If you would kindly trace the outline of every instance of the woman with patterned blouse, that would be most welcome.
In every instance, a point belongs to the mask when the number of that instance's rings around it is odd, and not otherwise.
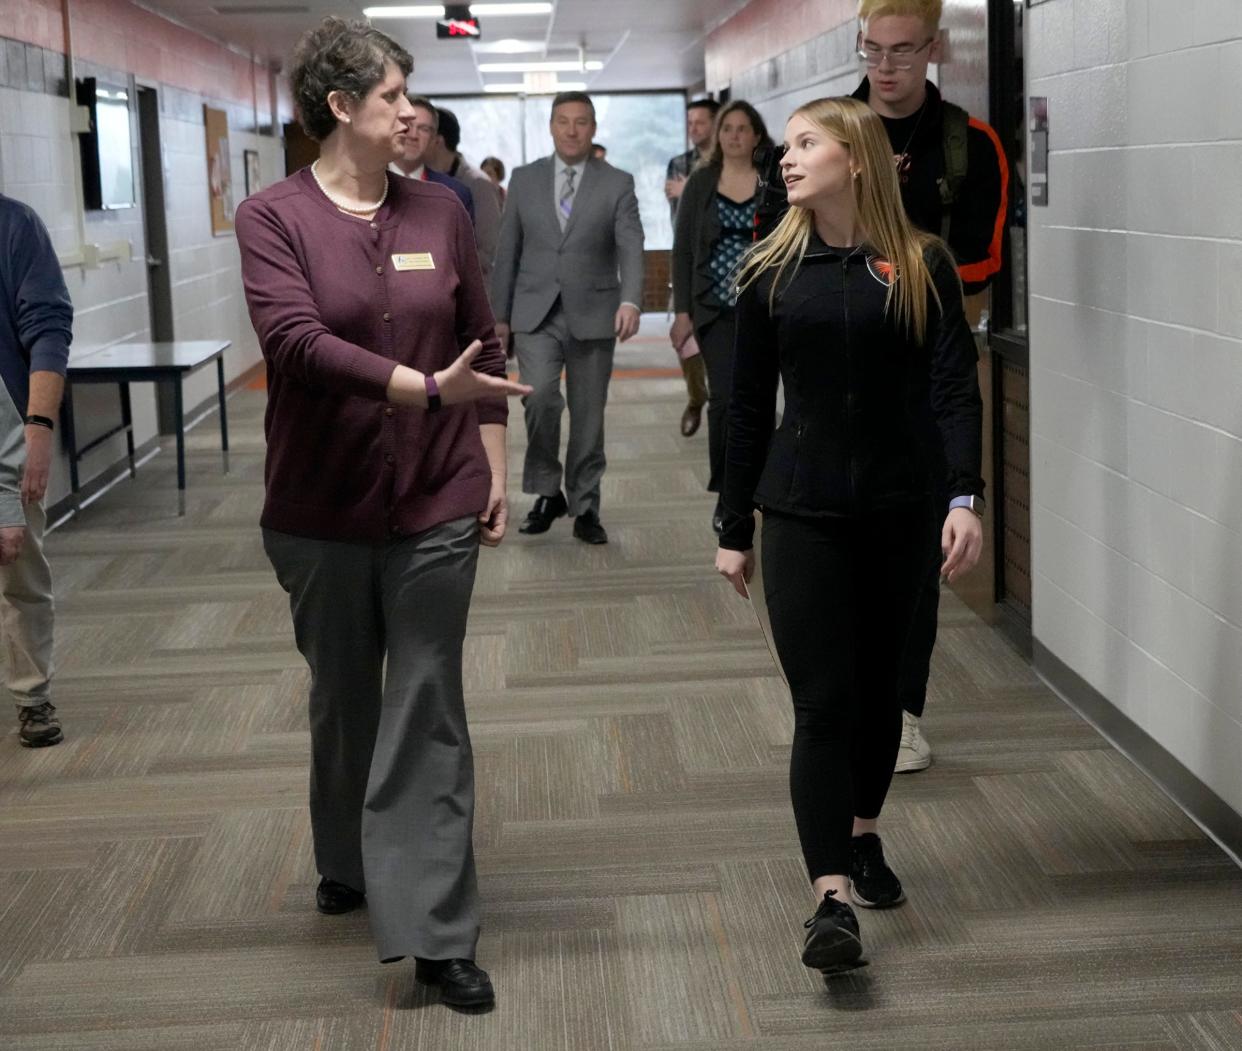
[[[709,391],[708,416],[710,475],[707,491],[720,493],[723,477],[726,409],[730,396],[735,328],[734,270],[753,241],[758,172],[752,158],[755,148],[772,144],[761,115],[749,104],[738,99],[723,108],[717,116],[713,149],[706,162],[689,177],[678,209],[672,260],[675,319],[669,335],[675,348],[681,348],[692,335],[697,339],[706,365]],[[714,531],[720,532],[721,510],[718,502],[712,521]]]

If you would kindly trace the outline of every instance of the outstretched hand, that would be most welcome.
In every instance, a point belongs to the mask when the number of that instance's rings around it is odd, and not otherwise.
[[[534,388],[510,380],[506,377],[499,377],[476,371],[473,367],[473,362],[483,348],[480,340],[474,340],[449,367],[434,374],[439,388],[443,405],[452,405],[497,396],[524,396],[530,394]]]

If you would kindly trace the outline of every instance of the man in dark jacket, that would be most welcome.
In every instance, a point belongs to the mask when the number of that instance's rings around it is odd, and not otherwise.
[[[890,138],[907,214],[917,227],[945,238],[956,260],[964,292],[968,297],[985,290],[1002,265],[1002,239],[1008,207],[1008,165],[1003,147],[991,126],[944,101],[936,87],[927,80],[928,64],[941,61],[941,0],[860,0],[858,50],[867,72],[854,97],[864,101],[881,117]],[[926,769],[932,753],[920,729],[937,624],[940,555],[938,534],[934,538],[928,576],[902,666],[903,737],[895,769],[900,773]],[[934,469],[934,488],[944,490],[943,469]]]
[[[18,706],[21,744],[30,748],[57,744],[64,738],[50,698],[53,643],[53,598],[50,568],[42,547],[46,520],[44,505],[53,446],[53,431],[62,395],[72,333],[73,310],[59,262],[46,229],[32,209],[0,194],[0,372],[5,388],[0,394],[0,619],[8,664],[8,687]]]

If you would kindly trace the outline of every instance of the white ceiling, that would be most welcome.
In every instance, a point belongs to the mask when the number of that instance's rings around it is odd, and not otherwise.
[[[554,0],[551,16],[480,17],[483,46],[511,38],[538,43],[538,52],[515,55],[490,54],[465,40],[436,40],[434,20],[375,20],[374,24],[410,50],[416,61],[410,88],[429,95],[472,94],[483,92],[485,84],[521,82],[521,74],[482,74],[476,69],[480,62],[578,58],[580,45],[585,44],[587,58],[605,62],[600,72],[558,74],[561,80],[586,81],[591,91],[684,88],[699,84],[704,78],[703,41],[708,32],[746,5],[747,0]],[[283,64],[299,34],[327,13],[361,18],[363,7],[413,0],[144,0],[145,6],[236,48]]]

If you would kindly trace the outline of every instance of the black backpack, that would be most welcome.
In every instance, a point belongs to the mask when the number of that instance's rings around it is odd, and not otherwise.
[[[968,143],[969,115],[964,109],[950,102],[942,101],[942,140],[944,159],[944,174],[938,182],[942,207],[940,236],[944,241],[948,240],[952,208],[966,178],[968,169]]]

